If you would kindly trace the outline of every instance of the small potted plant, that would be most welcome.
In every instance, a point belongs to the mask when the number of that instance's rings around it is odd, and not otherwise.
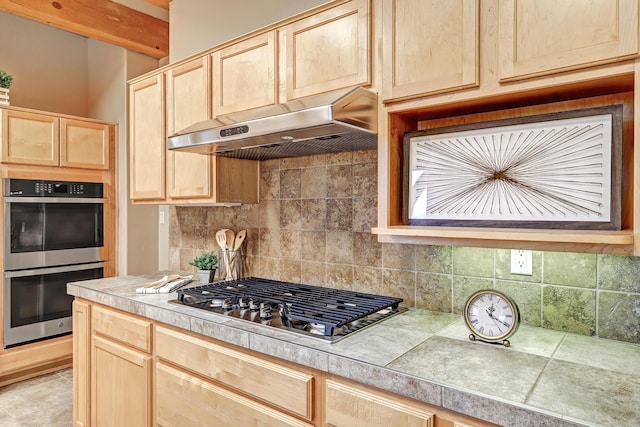
[[[9,89],[12,83],[13,79],[12,75],[8,74],[5,70],[0,70],[0,105],[9,105]]]
[[[214,282],[215,272],[217,268],[217,264],[218,260],[216,255],[210,252],[211,253],[204,253],[196,257],[190,264],[198,268],[199,281],[203,284],[210,283]]]

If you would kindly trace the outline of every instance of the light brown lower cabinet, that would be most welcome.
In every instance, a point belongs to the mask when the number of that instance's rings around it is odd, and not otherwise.
[[[335,427],[488,427],[493,425],[446,410],[282,360],[226,344],[217,340],[169,327],[144,318],[80,299],[75,299],[74,307],[74,426],[165,426],[186,427],[190,426]]]
[[[89,379],[91,374],[90,367],[91,339],[90,304],[76,299],[73,303],[72,309],[73,315],[73,322],[72,327],[74,332],[72,336],[73,342],[73,427],[84,427],[90,425],[90,400]]]
[[[327,378],[325,382],[326,398],[326,418],[328,426],[337,427],[358,427],[364,425],[371,427],[388,427],[392,426],[415,427],[432,427],[434,422],[434,414],[415,405],[405,404],[401,399],[392,399],[371,391],[366,387],[349,384]]]
[[[496,425],[471,418],[451,411],[426,404],[338,377],[330,376],[324,380],[324,388],[325,402],[324,413],[327,427],[360,427],[365,425],[369,427],[490,427]]]
[[[91,378],[91,413],[92,425],[99,426],[127,427],[147,426],[151,425],[152,413],[151,407],[152,387],[152,357],[141,352],[101,337],[93,335],[92,339]]]
[[[213,383],[199,378],[187,372],[158,361],[156,369],[156,419],[157,425],[166,426],[207,426],[234,427],[246,425],[257,425],[265,427],[313,427],[313,424],[302,421]]]
[[[259,356],[255,353],[232,348],[206,339],[161,326],[155,326],[155,352],[159,360],[164,360],[224,386],[251,397],[255,400],[269,403],[280,411],[311,421],[313,417],[313,373],[310,368],[305,370],[301,367],[290,367],[286,362],[278,363]]]

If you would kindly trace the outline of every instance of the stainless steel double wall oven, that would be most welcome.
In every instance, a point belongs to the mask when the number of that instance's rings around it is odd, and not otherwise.
[[[104,277],[104,263],[101,257],[101,250],[104,244],[104,204],[103,183],[35,180],[4,178],[4,344],[5,348],[70,333],[72,322],[72,297],[66,293],[67,282]]]

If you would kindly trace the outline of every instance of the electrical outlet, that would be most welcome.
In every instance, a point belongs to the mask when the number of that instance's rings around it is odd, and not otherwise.
[[[511,274],[526,275],[532,275],[532,250],[511,250]]]

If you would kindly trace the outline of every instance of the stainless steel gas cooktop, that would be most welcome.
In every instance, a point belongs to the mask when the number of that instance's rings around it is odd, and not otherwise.
[[[352,333],[406,310],[399,305],[404,299],[363,293],[251,277],[230,281],[220,282],[178,290],[178,299],[171,302],[183,304],[214,312],[219,314],[314,337],[329,342],[334,342]]]

